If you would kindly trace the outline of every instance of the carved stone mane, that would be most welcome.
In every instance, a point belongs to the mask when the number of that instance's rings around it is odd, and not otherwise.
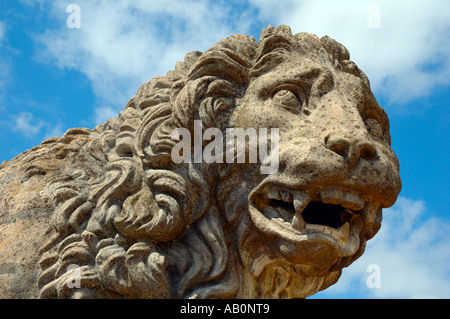
[[[363,254],[366,241],[375,235],[381,224],[381,209],[394,204],[401,187],[397,158],[391,149],[388,118],[371,93],[368,78],[350,59],[348,51],[340,44],[326,36],[320,39],[308,33],[292,34],[287,26],[264,28],[258,43],[254,38],[238,34],[220,41],[205,52],[191,52],[165,76],[156,77],[142,85],[119,115],[92,130],[81,128],[70,129],[61,137],[52,138],[0,166],[0,298],[305,298],[336,283],[342,270]],[[173,137],[174,130],[184,128],[194,137],[194,121],[200,121],[202,129],[217,128],[224,133],[227,128],[279,129],[278,171],[268,175],[260,174],[260,168],[267,163],[217,161],[210,163],[192,160],[179,163],[173,161],[172,150],[180,141]],[[205,147],[209,141],[204,139],[201,146]]]

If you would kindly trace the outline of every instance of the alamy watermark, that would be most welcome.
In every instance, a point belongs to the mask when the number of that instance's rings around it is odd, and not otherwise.
[[[79,5],[75,4],[69,4],[66,9],[66,12],[71,14],[67,17],[66,23],[67,27],[71,29],[76,28],[81,28],[81,9]]]
[[[366,269],[366,272],[371,273],[368,277],[367,276],[366,283],[367,287],[371,289],[376,288],[381,288],[381,269],[379,265],[377,264],[369,264]]]
[[[67,272],[69,275],[68,279],[66,281],[67,287],[70,288],[80,288],[81,286],[81,270],[79,266],[75,264],[72,264],[67,267]]]
[[[367,7],[366,11],[371,14],[367,17],[366,22],[367,27],[371,29],[376,29],[381,28],[381,10],[379,5],[377,4],[371,4]]]
[[[191,132],[185,128],[178,128],[173,131],[171,135],[172,140],[178,141],[172,149],[171,154],[172,161],[177,164],[182,162],[189,163],[193,160],[194,163],[246,163],[246,151],[248,148],[248,163],[261,163],[260,170],[261,174],[273,174],[278,171],[279,163],[279,128],[270,128],[270,153],[268,148],[269,141],[268,136],[269,130],[266,128],[259,128],[258,131],[254,128],[225,128],[225,140],[221,130],[217,128],[208,128],[203,132],[201,120],[194,120],[194,135],[192,144]],[[203,149],[203,141],[212,141],[207,143]],[[248,145],[246,142],[248,138]]]

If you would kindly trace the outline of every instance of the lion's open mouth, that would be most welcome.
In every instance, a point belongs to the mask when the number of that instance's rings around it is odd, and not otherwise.
[[[305,208],[301,214],[303,221],[308,224],[313,224],[327,226],[337,229],[350,219],[352,211],[339,205],[331,204],[326,204],[320,201],[311,201]],[[291,223],[296,211],[292,201],[288,202],[276,199],[271,199],[263,211],[268,213],[268,217],[276,219],[277,217],[280,222],[284,222]]]
[[[299,232],[303,234],[314,233],[322,233],[327,235],[342,243],[345,242],[349,235],[350,221],[354,215],[361,215],[366,202],[358,195],[352,192],[339,189],[296,191],[274,186],[264,188],[253,197],[253,203],[259,212],[261,212],[267,219],[295,232]]]

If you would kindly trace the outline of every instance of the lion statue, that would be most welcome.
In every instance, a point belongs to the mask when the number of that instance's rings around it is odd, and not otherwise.
[[[344,46],[327,36],[320,38],[308,33],[292,34],[288,26],[268,27],[262,31],[259,41],[241,34],[229,36],[204,52],[191,52],[169,72],[142,85],[120,114],[93,129],[76,128],[68,130],[62,137],[52,138],[0,166],[0,269],[0,297],[14,298],[305,298],[336,283],[344,269],[363,254],[366,243],[380,228],[383,208],[393,205],[401,189],[398,160],[391,148],[388,117],[373,95],[367,77],[349,58],[349,53]],[[230,128],[278,130],[277,144],[262,161],[224,161],[216,152],[214,161],[173,161],[173,150],[180,140],[173,134],[178,128],[194,134],[194,123],[200,123],[201,130],[215,128],[223,132]],[[277,170],[269,174],[261,174],[261,168],[277,154]],[[183,158],[190,159],[196,154],[180,151]],[[205,147],[210,140],[203,138],[200,146]],[[251,143],[245,142],[241,146],[248,151]],[[269,134],[266,143],[276,138]]]

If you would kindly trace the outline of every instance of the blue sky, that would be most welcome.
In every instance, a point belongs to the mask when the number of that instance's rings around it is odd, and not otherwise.
[[[338,284],[318,294],[314,298],[450,298],[450,282],[449,152],[450,26],[450,2],[445,0],[416,1],[358,0],[321,1],[305,0],[285,0],[209,1],[205,0],[131,1],[72,0],[68,1],[28,0],[0,1],[0,162],[5,161],[38,144],[45,138],[62,135],[70,127],[93,127],[118,114],[141,84],[158,75],[164,75],[188,52],[194,50],[203,51],[226,36],[236,33],[248,34],[258,39],[263,27],[288,24],[294,32],[310,32],[319,36],[328,35],[345,45],[350,51],[352,60],[368,75],[375,95],[388,114],[391,122],[392,146],[400,160],[403,188],[398,201],[393,207],[385,210],[382,229],[368,245],[365,254],[344,272]],[[80,6],[81,28],[68,28],[66,22],[70,13],[65,11],[71,2]],[[369,288],[366,282],[371,273],[367,271],[371,264],[379,265],[381,283],[379,288]]]

